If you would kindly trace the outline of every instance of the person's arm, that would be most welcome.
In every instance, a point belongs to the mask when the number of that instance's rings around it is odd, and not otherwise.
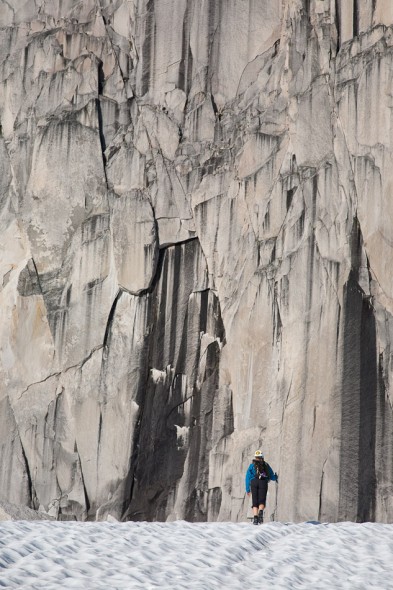
[[[273,471],[270,465],[268,464],[267,463],[268,470],[268,474],[269,480],[278,482],[278,477],[277,473],[273,472]]]
[[[253,469],[252,463],[248,468],[246,475],[245,483],[246,491],[247,494],[250,493],[250,486],[251,480],[253,477]]]

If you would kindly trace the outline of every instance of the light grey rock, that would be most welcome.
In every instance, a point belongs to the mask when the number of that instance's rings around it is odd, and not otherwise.
[[[53,520],[53,518],[49,515],[44,512],[40,511],[33,510],[25,506],[22,506],[18,504],[14,504],[1,500],[0,501],[0,521],[13,520]]]
[[[244,474],[255,449],[261,446],[280,479],[270,486],[267,516],[287,520],[393,520],[392,270],[393,240],[391,115],[392,97],[393,8],[388,0],[291,0],[250,2],[246,0],[155,0],[0,2],[0,496],[16,504],[44,510],[56,519],[139,519],[240,520],[245,517]]]

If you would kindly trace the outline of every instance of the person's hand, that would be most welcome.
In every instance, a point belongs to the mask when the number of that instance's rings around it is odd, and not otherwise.
[[[246,492],[248,497],[249,495],[250,497],[250,492]]]

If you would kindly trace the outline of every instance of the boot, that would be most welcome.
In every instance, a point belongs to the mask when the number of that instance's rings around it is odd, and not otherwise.
[[[258,521],[259,524],[262,524],[264,520],[263,514],[263,510],[259,510]]]
[[[253,523],[254,525],[258,525],[259,524],[259,520],[257,515],[255,515],[253,519]]]

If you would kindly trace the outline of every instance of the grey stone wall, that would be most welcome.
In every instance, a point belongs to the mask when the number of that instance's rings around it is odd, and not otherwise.
[[[260,447],[280,477],[279,485],[270,484],[267,518],[393,521],[392,313],[393,200],[392,111],[393,8],[390,0],[88,0],[0,1],[0,498],[63,518],[104,518],[217,520],[244,520],[249,501],[244,498],[244,474],[255,449]]]

